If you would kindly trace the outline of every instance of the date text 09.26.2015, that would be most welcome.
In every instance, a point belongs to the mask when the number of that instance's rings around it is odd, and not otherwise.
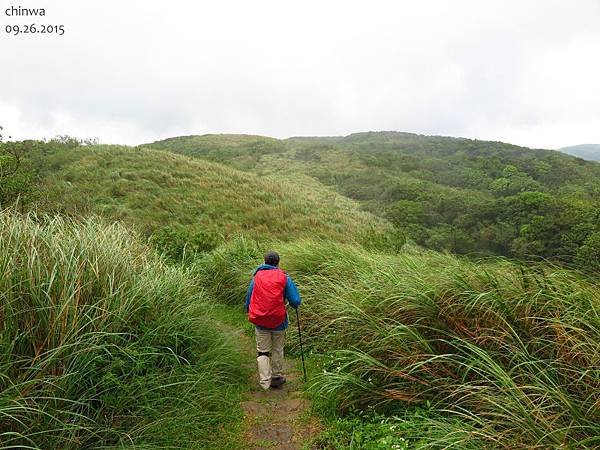
[[[25,25],[5,25],[5,32],[16,36],[22,34],[53,34],[61,36],[65,33],[65,25],[56,25],[34,24],[27,24]]]

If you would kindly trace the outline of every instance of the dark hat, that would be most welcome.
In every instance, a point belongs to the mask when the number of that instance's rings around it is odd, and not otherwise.
[[[278,266],[280,259],[280,258],[277,252],[273,251],[270,251],[265,254],[264,258],[265,264],[271,265],[274,266]]]

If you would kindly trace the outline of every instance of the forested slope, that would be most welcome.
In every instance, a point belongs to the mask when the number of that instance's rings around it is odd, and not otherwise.
[[[302,137],[283,140],[243,135],[213,135],[180,137],[154,143],[149,146],[223,163],[259,174],[305,174],[335,189],[340,193],[361,203],[364,209],[389,220],[420,244],[434,249],[481,255],[491,254],[527,258],[551,258],[585,267],[595,264],[600,254],[600,182],[600,164],[576,158],[551,150],[535,150],[503,143],[443,137],[434,137],[394,132],[369,132],[340,137]]]

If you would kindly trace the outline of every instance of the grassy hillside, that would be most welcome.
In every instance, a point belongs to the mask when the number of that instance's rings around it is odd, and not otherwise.
[[[559,149],[560,151],[568,154],[574,156],[584,159],[594,161],[600,161],[600,144],[581,144],[583,145],[578,145],[566,147]]]
[[[372,253],[353,246],[301,241],[280,246],[283,268],[294,277],[305,299],[301,311],[305,340],[311,356],[311,389],[318,406],[331,419],[328,431],[321,436],[318,448],[449,448],[472,449],[557,448],[597,448],[600,443],[599,383],[600,289],[577,274],[552,266],[529,268],[500,259],[476,263],[433,252],[409,253],[395,256]],[[214,286],[220,300],[228,303],[243,298],[251,270],[259,260],[260,250],[248,240],[231,242],[198,262],[195,270],[206,284]]]
[[[2,319],[0,371],[0,444],[1,448],[46,449],[124,448],[211,448],[214,439],[223,444],[222,430],[234,426],[240,419],[239,394],[244,388],[245,375],[234,345],[215,327],[209,304],[188,272],[165,264],[121,226],[108,226],[93,220],[76,223],[64,219],[35,216],[20,216],[6,211],[0,214],[0,315]]]
[[[146,146],[152,148],[169,151],[217,162],[224,162],[231,166],[244,170],[255,169],[262,156],[270,154],[279,154],[286,150],[285,142],[277,139],[262,136],[248,135],[220,134],[222,135],[184,136],[171,138]]]
[[[502,143],[391,132],[359,133],[344,137],[274,139],[240,135],[214,135],[181,137],[155,143],[150,146],[209,160],[218,161],[240,169],[260,174],[304,174],[359,202],[364,209],[389,220],[419,243],[433,249],[472,254],[551,258],[585,267],[593,265],[599,252],[600,233],[598,216],[600,209],[600,165],[548,150],[534,150]]]
[[[0,222],[0,305],[7,324],[1,338],[7,350],[2,367],[4,418],[0,420],[1,443],[57,448],[129,447],[157,448],[245,447],[238,429],[237,442],[222,432],[239,417],[239,394],[245,387],[241,364],[222,328],[225,323],[238,324],[243,312],[209,306],[214,301],[240,307],[253,271],[267,247],[276,248],[304,298],[301,313],[309,358],[310,394],[327,427],[314,445],[326,449],[441,448],[480,449],[549,448],[596,448],[600,445],[599,410],[600,291],[593,278],[549,263],[525,264],[503,259],[468,259],[410,246],[399,249],[404,240],[381,218],[387,218],[427,246],[466,252],[551,256],[594,270],[600,263],[600,242],[597,165],[549,151],[533,151],[504,144],[390,133],[365,133],[342,138],[296,138],[282,141],[252,136],[210,136],[177,138],[156,145],[165,149],[80,145],[68,142],[20,143],[26,156],[15,184],[3,187],[1,201],[20,196],[15,208],[49,211],[78,220],[5,214]],[[166,263],[125,228],[136,230],[176,260],[189,253],[184,265]],[[120,220],[124,225],[105,226],[88,215]],[[295,333],[290,333],[291,350],[297,349]],[[379,213],[379,219],[357,207]]]
[[[94,214],[120,221],[133,227],[177,259],[186,252],[211,250],[219,243],[237,234],[286,241],[309,235],[314,237],[344,242],[359,240],[367,244],[391,228],[385,222],[367,213],[360,212],[356,203],[319,184],[313,179],[302,175],[290,176],[273,175],[265,177],[243,172],[221,165],[160,151],[118,146],[92,146],[54,149],[41,144],[30,154],[30,164],[35,167],[40,192],[37,198],[40,208],[49,212],[83,217]]]

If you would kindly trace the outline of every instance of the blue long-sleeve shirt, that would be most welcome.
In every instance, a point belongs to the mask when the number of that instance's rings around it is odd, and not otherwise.
[[[299,307],[301,303],[301,298],[296,286],[290,276],[286,274],[287,279],[284,292],[284,298],[287,299],[290,305],[295,308]],[[251,297],[254,285],[254,277],[250,283],[245,300],[245,308],[246,312],[249,311]],[[260,329],[279,331],[286,329],[289,323],[287,313],[284,322],[279,326],[273,329],[262,327],[257,325],[256,327]],[[254,275],[261,270],[267,270],[278,269],[278,267],[266,264],[262,264],[255,270]]]

